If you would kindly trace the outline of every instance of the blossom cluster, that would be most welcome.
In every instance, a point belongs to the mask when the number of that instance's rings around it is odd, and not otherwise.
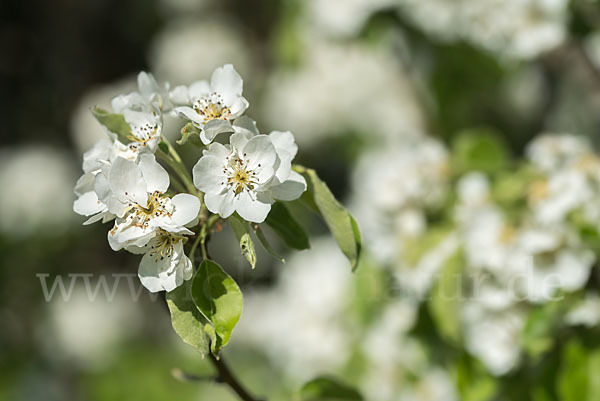
[[[138,75],[138,91],[117,96],[112,101],[113,112],[95,110],[96,116],[106,129],[107,136],[83,155],[83,173],[75,187],[76,199],[73,206],[75,212],[88,218],[84,224],[100,221],[114,223],[108,234],[108,241],[113,251],[124,249],[132,253],[143,255],[139,267],[139,279],[149,291],[171,291],[193,276],[192,255],[185,255],[184,246],[191,238],[199,239],[201,227],[213,213],[224,219],[235,213],[249,222],[262,223],[276,200],[287,201],[297,199],[306,189],[306,180],[292,169],[292,162],[298,150],[292,132],[274,131],[267,135],[259,133],[255,122],[243,114],[250,104],[243,96],[243,81],[232,65],[227,64],[214,71],[210,81],[202,80],[187,86],[177,86],[171,89],[169,84],[159,85],[151,74],[143,72]],[[185,126],[182,130],[183,137],[178,143],[200,148],[202,152],[190,174],[174,146],[163,135],[164,115],[176,116]],[[159,159],[167,164],[171,172],[160,164]]]
[[[443,313],[433,316],[444,335],[462,343],[468,352],[479,359],[491,374],[500,376],[516,369],[528,353],[543,352],[532,345],[527,332],[540,309],[564,326],[596,326],[600,321],[600,305],[597,294],[589,286],[593,269],[600,255],[594,241],[599,234],[600,158],[585,138],[572,135],[547,134],[536,137],[529,145],[523,160],[508,159],[499,141],[479,132],[449,149],[437,140],[425,138],[419,142],[372,151],[364,156],[355,173],[356,185],[367,185],[379,189],[367,196],[360,190],[355,191],[353,207],[358,218],[365,222],[363,226],[368,247],[379,264],[390,267],[403,298],[416,307],[422,303],[435,303],[442,280],[460,280],[453,292],[446,291],[443,296],[445,308],[456,304],[458,309],[445,313],[453,322],[446,320]],[[490,152],[484,157],[470,158],[469,147],[481,153],[484,147]]]

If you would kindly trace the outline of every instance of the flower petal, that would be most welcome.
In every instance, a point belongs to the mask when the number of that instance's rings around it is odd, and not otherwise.
[[[245,220],[257,223],[262,223],[266,218],[271,208],[271,204],[260,200],[260,198],[255,200],[247,193],[242,192],[237,199],[236,197],[235,208],[238,214]]]
[[[276,199],[285,201],[289,201],[294,200],[300,197],[307,187],[306,181],[303,176],[299,174],[294,171],[292,171],[286,181],[282,183],[271,188],[272,196]]]
[[[223,173],[224,163],[223,159],[210,155],[205,155],[199,160],[193,168],[193,177],[194,185],[200,190],[205,193],[214,193],[214,194],[222,192],[224,186],[222,183],[227,181],[227,176]]]
[[[269,135],[273,144],[277,150],[282,149],[288,152],[292,160],[296,155],[298,150],[298,146],[296,145],[295,140],[293,134],[289,131],[272,131]]]
[[[230,133],[235,131],[228,121],[217,119],[213,119],[205,124],[201,133],[200,137],[202,141],[205,145],[211,143],[218,134],[223,133]]]
[[[167,191],[170,182],[168,173],[156,160],[154,154],[145,154],[140,156],[139,168],[140,168],[143,178],[147,186],[147,192],[152,193],[156,191],[163,193]]]
[[[211,86],[212,90],[220,94],[223,98],[225,105],[231,106],[236,99],[242,95],[243,87],[243,81],[240,75],[239,75],[231,64],[227,64],[222,67],[217,68],[214,72],[211,78]]]
[[[221,217],[226,218],[230,216],[234,212],[235,208],[234,203],[234,191],[228,191],[222,194],[206,193],[204,199],[206,205],[209,211],[213,213],[219,214]]]
[[[180,226],[184,226],[198,217],[198,215],[200,208],[200,201],[196,196],[188,194],[176,194],[171,200],[172,204],[175,208],[172,216],[172,220],[173,224]]]

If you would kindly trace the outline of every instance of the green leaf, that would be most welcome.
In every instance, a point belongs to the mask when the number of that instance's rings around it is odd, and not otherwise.
[[[264,249],[273,257],[285,264],[285,259],[281,256],[280,256],[278,252],[274,250],[268,241],[259,225],[257,224],[252,224],[252,227],[256,236]]]
[[[300,166],[296,166],[296,170],[305,176],[308,186],[308,191],[320,213],[342,251],[351,263],[352,270],[355,270],[358,265],[362,245],[360,233],[357,223],[352,216],[335,198],[327,186],[318,176],[314,170],[305,168]]]
[[[95,118],[111,132],[117,135],[121,141],[125,143],[130,143],[131,129],[129,125],[125,120],[124,116],[120,114],[111,113],[103,109],[97,107],[93,107],[91,111]]]
[[[284,242],[288,247],[298,250],[302,250],[310,248],[309,240],[307,235],[303,228],[296,221],[285,206],[281,202],[277,202],[272,205],[271,210],[266,218],[266,222]]]
[[[496,172],[508,166],[509,158],[509,153],[505,144],[496,133],[490,130],[480,129],[478,130],[468,130],[460,133],[454,142],[452,147],[453,153],[453,165],[457,172],[461,174],[471,171],[480,171],[488,173]]]
[[[240,218],[235,214],[229,218],[230,225],[240,245],[240,248],[244,256],[250,264],[252,269],[254,269],[256,265],[257,260],[256,255],[254,244],[250,236],[250,229],[249,231],[248,223]]]
[[[228,343],[232,332],[241,315],[243,302],[242,294],[238,285],[218,264],[211,260],[204,260],[200,265],[192,283],[192,292],[193,300],[197,308],[210,323],[214,331],[213,342],[212,347],[215,354]],[[207,334],[213,334],[209,328]],[[215,344],[216,336],[219,341]]]
[[[461,336],[461,329],[458,317],[460,313],[460,305],[463,292],[462,283],[462,276],[464,261],[462,250],[458,250],[446,261],[432,291],[428,306],[431,314],[441,335],[455,343],[459,343]]]
[[[304,385],[300,392],[301,398],[302,401],[363,401],[362,395],[354,389],[340,382],[333,378],[327,377],[320,377],[315,379],[314,379]]]
[[[580,401],[588,399],[588,362],[587,351],[578,340],[571,340],[563,350],[561,366],[558,379],[558,391],[561,401]]]
[[[481,364],[464,353],[460,359],[457,366],[457,387],[460,393],[462,401],[489,401],[495,394],[498,387],[498,383],[495,378],[489,375]]]
[[[172,291],[166,294],[167,305],[170,311],[173,328],[183,341],[198,350],[203,356],[207,354],[209,345],[208,340],[204,332],[205,319],[197,308],[192,298],[191,281],[187,280],[184,284]]]
[[[533,358],[539,358],[553,347],[557,331],[564,320],[564,316],[572,305],[574,298],[565,295],[565,298],[559,302],[551,302],[537,306],[529,313],[522,335],[522,342],[524,350]]]

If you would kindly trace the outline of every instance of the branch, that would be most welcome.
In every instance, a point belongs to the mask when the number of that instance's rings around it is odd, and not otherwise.
[[[209,352],[209,358],[217,370],[218,374],[219,381],[226,384],[239,396],[241,400],[248,401],[260,401],[260,400],[251,396],[236,378],[231,371],[225,362],[222,355],[218,360],[212,353]]]

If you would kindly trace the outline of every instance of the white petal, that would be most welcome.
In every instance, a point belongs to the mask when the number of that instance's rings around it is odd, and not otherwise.
[[[242,116],[234,120],[233,125],[237,132],[242,132],[251,134],[248,137],[248,138],[252,136],[259,135],[259,131],[257,127],[256,122],[250,118],[246,116]]]
[[[234,212],[235,208],[234,203],[234,195],[233,191],[229,191],[223,194],[206,193],[204,199],[206,205],[209,211],[213,213],[219,214],[221,217],[226,218],[230,216]]]
[[[247,100],[243,97],[239,97],[234,100],[233,101],[229,107],[232,117],[230,118],[236,118],[242,115],[249,106],[249,104]]]
[[[227,182],[227,177],[223,172],[224,164],[224,160],[210,155],[205,155],[199,160],[193,168],[193,177],[194,185],[200,190],[205,193],[221,193],[224,187],[222,183]]]
[[[158,191],[162,193],[166,192],[169,186],[169,176],[167,172],[156,160],[154,155],[150,154],[145,154],[140,156],[139,168],[140,168],[142,175],[147,186],[147,193],[152,193]]]
[[[196,196],[188,194],[177,194],[171,200],[172,204],[175,208],[172,217],[172,221],[174,225],[184,226],[198,217],[198,215],[200,208],[200,201]]]
[[[214,72],[211,78],[211,89],[222,96],[225,104],[229,106],[233,103],[236,98],[242,96],[243,86],[243,80],[231,64],[227,64],[222,67],[217,68]]]
[[[250,161],[248,166],[251,170],[257,168],[259,164],[263,167],[268,166],[272,167],[275,163],[277,158],[277,154],[273,145],[269,137],[265,135],[259,135],[251,138],[245,146],[239,151],[242,153],[246,153],[249,160]]]
[[[262,223],[266,218],[271,208],[271,203],[263,203],[260,199],[253,200],[250,195],[244,192],[237,198],[235,204],[235,208],[239,215],[245,220],[252,222],[258,223]]]
[[[223,160],[229,156],[230,152],[229,148],[222,144],[218,143],[212,143],[209,147],[209,148],[203,151],[203,155],[211,155]]]
[[[281,149],[277,149],[278,158],[279,162],[275,170],[275,175],[279,183],[281,183],[288,179],[291,172],[291,158],[290,154],[286,151]]]
[[[106,206],[99,200],[95,192],[92,191],[82,194],[74,203],[73,206],[73,210],[77,213],[84,216],[88,216],[96,214],[106,210]]]
[[[252,136],[249,136],[248,133],[240,132],[236,132],[236,133],[231,135],[230,139],[230,143],[234,149],[241,151],[247,143],[248,141]]]
[[[200,137],[202,141],[205,145],[213,141],[216,136],[221,133],[230,133],[235,131],[228,121],[217,119],[213,119],[205,124],[201,133]]]
[[[188,104],[190,103],[188,87],[181,85],[176,87],[169,93],[169,97],[171,101],[175,104],[181,105]]]
[[[271,188],[272,196],[276,199],[286,201],[290,201],[299,198],[306,189],[307,185],[304,177],[296,172],[292,171],[290,175],[286,181],[281,184],[275,186]]]
[[[108,179],[112,193],[122,202],[126,202],[132,200],[141,205],[147,205],[147,187],[142,175],[140,168],[133,162],[121,158],[117,158],[112,165]]]
[[[200,127],[204,125],[204,118],[201,116],[194,110],[190,107],[184,106],[173,108],[173,112],[177,115],[185,118],[191,121],[196,125]]]
[[[189,93],[190,101],[193,102],[210,94],[214,89],[210,87],[209,83],[205,80],[201,80],[193,83],[189,88]]]
[[[298,150],[298,146],[296,145],[295,140],[293,134],[289,131],[282,132],[280,131],[272,131],[269,135],[273,144],[277,150],[282,149],[288,152],[293,160],[296,155]]]
[[[106,140],[102,140],[96,143],[91,149],[84,153],[83,158],[83,171],[86,173],[92,172],[100,169],[100,160],[108,160],[112,151],[112,143],[107,138]]]
[[[138,86],[139,91],[146,101],[149,101],[152,97],[152,96],[157,94],[159,90],[159,87],[155,79],[152,74],[143,71],[138,74],[137,80]]]
[[[165,290],[165,287],[170,288],[176,288],[175,276],[162,273],[168,269],[171,262],[170,258],[167,258],[156,260],[156,256],[154,256],[150,253],[146,253],[142,258],[139,266],[138,275],[142,284],[151,292],[156,292]]]
[[[91,173],[84,173],[77,181],[74,189],[74,193],[78,196],[80,196],[87,192],[92,191],[94,188],[95,175]]]

